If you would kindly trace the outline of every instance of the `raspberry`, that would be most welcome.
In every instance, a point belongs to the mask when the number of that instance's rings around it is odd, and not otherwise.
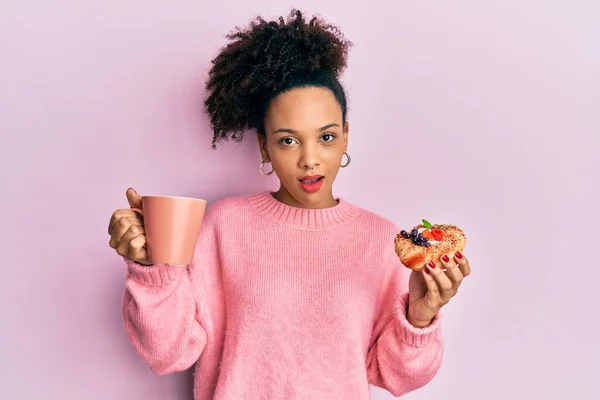
[[[440,241],[443,239],[444,233],[442,230],[436,228],[436,229],[431,230],[431,233],[434,238],[436,241]]]

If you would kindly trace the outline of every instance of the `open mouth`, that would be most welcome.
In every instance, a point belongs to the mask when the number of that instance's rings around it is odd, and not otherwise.
[[[301,179],[301,182],[307,184],[312,184],[316,183],[321,180],[323,179],[322,175],[321,177],[306,179],[307,178]]]
[[[300,184],[300,185],[303,189],[304,190],[309,193],[313,193],[319,190],[322,185],[323,180],[325,176],[314,175],[316,176],[308,176],[304,177],[299,180]]]

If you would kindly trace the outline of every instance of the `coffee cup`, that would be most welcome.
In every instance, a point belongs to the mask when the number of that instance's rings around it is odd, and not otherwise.
[[[149,263],[156,264],[180,265],[184,266],[191,263],[196,244],[199,234],[207,203],[204,199],[184,197],[153,195],[142,196],[142,208],[131,208],[143,216],[146,240],[146,249]]]

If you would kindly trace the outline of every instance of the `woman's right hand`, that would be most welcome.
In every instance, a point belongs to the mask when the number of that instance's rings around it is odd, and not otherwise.
[[[144,265],[151,265],[147,259],[146,240],[143,220],[140,214],[130,209],[118,209],[112,215],[110,221],[108,230],[110,237],[109,245],[120,255],[138,263]],[[142,208],[142,197],[136,193],[134,189],[130,188],[125,192],[131,208]]]

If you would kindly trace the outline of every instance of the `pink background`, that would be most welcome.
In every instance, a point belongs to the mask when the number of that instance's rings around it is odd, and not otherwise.
[[[521,1],[401,2],[296,1],[295,5],[311,13],[320,13],[339,25],[355,44],[344,81],[349,89],[352,163],[339,177],[336,194],[383,215],[406,228],[424,218],[461,224],[470,237],[467,251],[475,271],[446,310],[446,358],[440,373],[428,386],[406,397],[410,399],[598,399],[599,326],[597,309],[599,284],[598,141],[600,90],[600,8],[596,2]],[[171,1],[0,1],[0,128],[2,255],[0,386],[3,399],[192,399],[190,373],[155,377],[132,350],[121,329],[120,308],[125,266],[108,244],[107,224],[113,210],[127,206],[124,192],[130,184],[142,194],[196,195],[210,200],[275,186],[275,177],[263,178],[258,172],[259,157],[254,139],[211,151],[208,121],[202,111],[203,83],[208,65],[228,30],[260,12],[269,17],[286,13],[291,3],[280,1]],[[391,399],[389,394],[373,388],[374,399]]]

